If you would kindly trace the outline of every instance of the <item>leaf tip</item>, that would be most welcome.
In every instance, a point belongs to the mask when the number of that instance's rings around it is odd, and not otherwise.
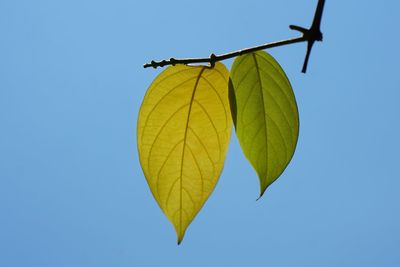
[[[183,239],[183,235],[179,235],[181,236],[178,236],[177,243],[178,246],[182,243]]]
[[[258,198],[255,200],[257,201],[261,199],[264,195],[264,194],[269,186],[270,185],[264,186],[261,184],[260,187],[260,194]]]
[[[259,196],[256,200],[257,201],[259,201],[263,196],[265,192],[265,188],[263,191],[262,190]]]

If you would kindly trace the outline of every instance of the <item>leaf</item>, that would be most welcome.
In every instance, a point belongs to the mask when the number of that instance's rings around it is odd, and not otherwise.
[[[142,168],[152,193],[160,207],[174,226],[178,237],[178,245],[182,240],[186,229],[204,204],[216,185],[222,170],[231,133],[232,125],[229,107],[228,90],[228,83],[229,73],[223,64],[217,63],[213,69],[203,66],[188,66],[180,65],[169,67],[164,71],[153,81],[146,94],[139,113],[137,139],[139,155]]]
[[[297,143],[299,131],[299,122],[297,105],[293,91],[289,81],[281,67],[272,56],[263,51],[252,53],[237,57],[234,62],[230,73],[229,94],[233,119],[238,139],[244,154],[258,174],[260,182],[260,198],[269,185],[273,183],[284,171],[293,156]]]

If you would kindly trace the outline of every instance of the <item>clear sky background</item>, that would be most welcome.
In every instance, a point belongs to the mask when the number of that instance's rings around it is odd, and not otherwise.
[[[293,24],[309,27],[317,0],[245,1],[130,1],[76,0],[62,1],[0,0],[0,266],[8,267],[197,266],[364,266],[400,266],[400,144],[399,1],[327,1],[322,24],[324,42],[315,44],[306,76],[300,72],[305,52],[305,43],[269,50],[285,69],[293,85],[299,106],[301,127],[298,146],[294,158],[285,173],[268,190],[260,201],[255,201],[259,193],[258,178],[242,154],[235,136],[233,135],[223,173],[213,194],[189,228],[182,244],[177,247],[175,232],[152,197],[139,164],[136,145],[136,122],[141,101],[149,85],[161,70],[143,69],[142,65],[150,60],[174,57],[202,57],[296,36],[287,26]],[[233,61],[224,61],[229,68]]]

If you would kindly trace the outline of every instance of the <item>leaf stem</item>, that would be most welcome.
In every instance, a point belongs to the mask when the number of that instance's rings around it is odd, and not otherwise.
[[[154,67],[152,68],[163,67],[169,65],[183,64],[187,65],[189,64],[208,63],[210,67],[214,67],[215,63],[219,61],[222,61],[227,59],[261,50],[303,42],[307,42],[307,51],[305,59],[302,70],[303,73],[306,73],[309,58],[313,44],[317,41],[322,41],[322,34],[320,30],[320,27],[325,0],[319,0],[311,27],[308,29],[299,26],[293,25],[288,26],[290,29],[298,31],[302,33],[301,37],[294,38],[268,43],[253,47],[243,49],[219,55],[212,54],[208,57],[202,58],[190,58],[180,59],[170,58],[169,60],[155,61],[153,60],[149,63],[144,64],[143,68]]]

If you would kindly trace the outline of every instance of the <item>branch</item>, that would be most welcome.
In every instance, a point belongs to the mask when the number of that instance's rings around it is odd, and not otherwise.
[[[307,51],[305,59],[302,70],[303,73],[306,73],[308,62],[311,52],[313,45],[316,41],[322,41],[323,37],[321,32],[320,27],[325,0],[319,0],[311,27],[308,29],[299,26],[293,25],[288,26],[290,29],[298,31],[302,33],[301,37],[294,38],[265,44],[258,46],[243,49],[220,55],[211,54],[209,57],[203,58],[193,58],[179,59],[171,58],[168,60],[163,60],[158,62],[153,60],[150,63],[144,64],[143,68],[154,67],[152,68],[163,67],[168,65],[185,64],[208,63],[212,68],[216,62],[224,60],[249,53],[261,50],[303,42],[307,42]]]
[[[269,48],[286,45],[305,41],[307,40],[302,37],[295,38],[266,44],[258,46],[244,49],[220,55],[211,54],[210,57],[202,58],[194,58],[178,59],[172,58],[168,60],[163,60],[158,62],[152,61],[144,65],[144,68],[152,67],[155,68],[159,67],[163,67],[167,65],[185,64],[202,63],[208,63],[212,66],[216,62],[224,60],[245,54]]]

